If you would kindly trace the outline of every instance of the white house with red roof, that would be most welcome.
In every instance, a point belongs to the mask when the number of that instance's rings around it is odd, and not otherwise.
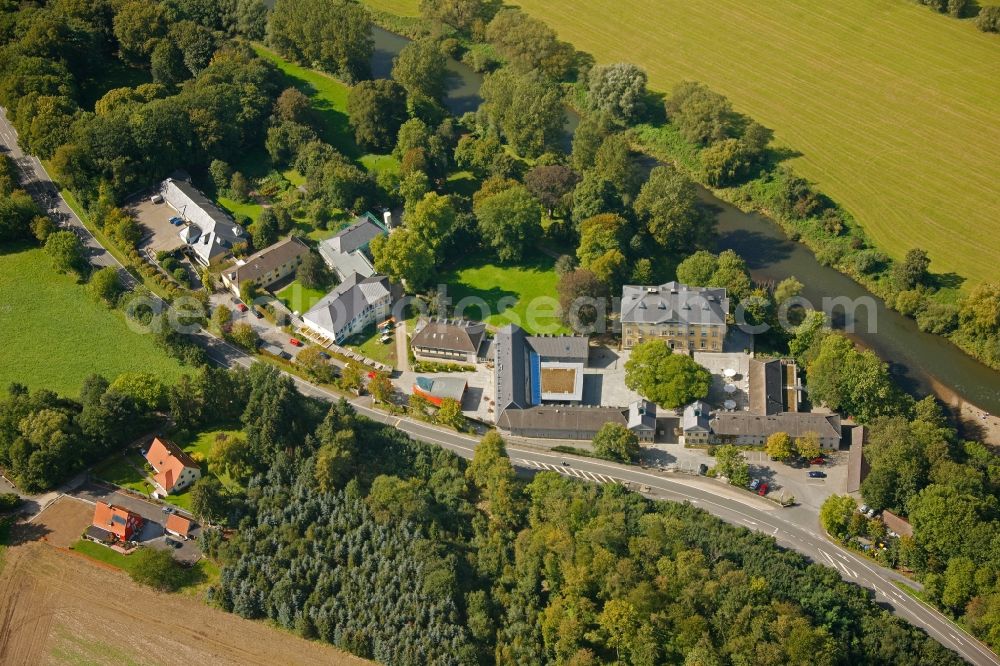
[[[146,459],[156,472],[153,478],[157,487],[155,495],[167,495],[182,491],[190,486],[201,477],[200,465],[188,454],[172,443],[164,441],[158,438],[154,438],[146,455]]]

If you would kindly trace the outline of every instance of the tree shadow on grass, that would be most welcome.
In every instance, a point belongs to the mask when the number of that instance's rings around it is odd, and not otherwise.
[[[6,544],[13,546],[43,540],[51,531],[47,526],[37,523],[19,522],[10,526]]]
[[[959,289],[967,279],[953,272],[947,273],[938,273],[930,274],[927,279],[928,286],[937,289]]]
[[[362,152],[353,140],[353,131],[350,126],[348,115],[342,111],[334,107],[330,100],[319,97],[319,92],[313,84],[306,79],[287,71],[282,70],[282,75],[285,79],[287,84],[291,85],[310,98],[311,107],[318,121],[318,133],[321,138],[349,158],[356,160],[362,156]]]

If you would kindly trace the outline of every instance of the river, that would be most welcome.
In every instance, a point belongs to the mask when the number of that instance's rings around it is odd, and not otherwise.
[[[872,309],[855,308],[853,339],[890,362],[892,372],[908,391],[923,394],[934,392],[950,403],[956,396],[994,414],[1000,414],[1000,374],[970,357],[944,338],[920,331],[914,321],[888,309],[883,302],[850,278],[829,267],[822,266],[806,246],[790,240],[774,222],[764,216],[746,213],[720,200],[707,190],[700,188],[702,199],[718,210],[719,249],[733,249],[745,258],[755,281],[776,283],[792,275],[804,284],[803,296],[817,307],[821,307],[824,298],[870,299]],[[451,83],[445,104],[452,113],[459,114],[475,110],[480,100],[478,92],[483,77],[461,62],[450,59]],[[392,60],[408,42],[406,38],[375,26],[373,33],[375,44],[372,67],[374,77],[388,77],[391,70]],[[571,134],[580,119],[570,111],[567,121],[567,133]],[[834,320],[835,327],[843,324],[842,317]]]

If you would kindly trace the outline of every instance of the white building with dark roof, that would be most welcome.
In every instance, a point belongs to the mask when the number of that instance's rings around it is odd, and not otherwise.
[[[236,223],[232,217],[223,211],[188,181],[180,179],[169,178],[161,183],[160,192],[165,202],[169,205],[188,223],[180,232],[180,236],[199,263],[208,266],[228,256],[232,251],[234,245],[247,239],[246,231]]]
[[[302,316],[303,323],[321,337],[339,343],[361,332],[368,326],[385,319],[389,316],[392,300],[392,290],[387,277],[378,275],[364,278],[356,273],[351,275]]]
[[[366,279],[376,273],[369,254],[369,245],[374,238],[388,234],[386,227],[371,212],[366,212],[332,237],[320,243],[318,250],[323,259],[340,280],[345,280],[356,272]]]
[[[657,339],[665,340],[673,349],[688,351],[722,351],[727,329],[727,316],[729,312],[729,301],[725,288],[691,287],[678,282],[669,282],[658,286],[624,285],[622,295],[620,317],[622,328],[622,341],[625,349],[630,349],[641,342]]]

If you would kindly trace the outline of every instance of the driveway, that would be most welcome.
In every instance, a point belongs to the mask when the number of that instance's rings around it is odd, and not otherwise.
[[[201,526],[192,527],[190,538],[186,541],[175,537],[169,537],[174,541],[182,543],[181,548],[173,549],[165,541],[164,523],[168,514],[163,511],[163,506],[100,483],[88,482],[79,487],[71,495],[92,503],[101,501],[128,509],[140,515],[145,521],[138,540],[142,545],[162,549],[170,549],[177,560],[187,563],[197,562],[202,556],[197,540],[201,532]],[[175,512],[185,517],[194,518],[189,514],[175,508]]]

